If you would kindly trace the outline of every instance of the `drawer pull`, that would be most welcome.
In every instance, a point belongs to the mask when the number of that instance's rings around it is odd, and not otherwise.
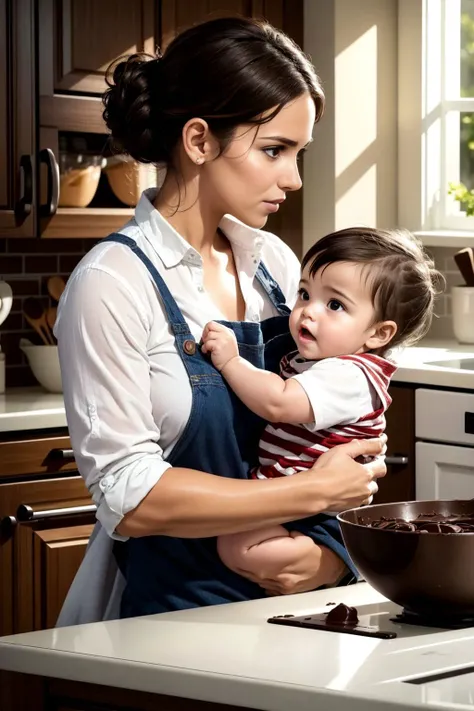
[[[66,449],[56,448],[51,450],[47,458],[51,461],[72,462],[74,461],[74,454],[73,449]]]
[[[16,514],[17,521],[32,521],[68,515],[73,515],[90,513],[94,513],[97,509],[95,504],[47,510],[34,511],[31,506],[22,504],[18,508]]]
[[[464,422],[465,424],[465,433],[468,434],[474,434],[474,413],[472,412],[465,412]]]
[[[405,456],[401,455],[399,456],[389,456],[385,457],[385,462],[387,466],[391,466],[406,465],[408,464],[409,460],[408,456]]]
[[[17,519],[13,516],[6,516],[0,520],[0,541],[4,542],[10,539],[17,524]]]

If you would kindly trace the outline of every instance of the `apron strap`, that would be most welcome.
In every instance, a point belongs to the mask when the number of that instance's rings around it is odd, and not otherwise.
[[[257,280],[265,291],[270,299],[273,305],[277,310],[280,315],[289,315],[291,311],[287,305],[285,297],[279,285],[274,279],[263,262],[260,261],[255,275]]]

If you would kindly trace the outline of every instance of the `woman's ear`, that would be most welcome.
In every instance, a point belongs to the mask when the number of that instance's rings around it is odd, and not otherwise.
[[[372,334],[366,341],[364,345],[367,350],[377,350],[387,345],[394,337],[397,331],[397,324],[393,321],[384,321],[376,324],[371,329]]]
[[[206,121],[200,118],[192,118],[183,126],[182,135],[183,148],[185,153],[192,163],[199,165],[203,164],[207,161],[213,159],[218,153],[219,146],[217,141],[212,134]]]

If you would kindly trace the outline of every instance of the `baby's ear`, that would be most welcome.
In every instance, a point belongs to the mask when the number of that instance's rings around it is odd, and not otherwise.
[[[376,350],[386,346],[394,337],[397,331],[397,324],[393,321],[382,321],[371,328],[372,334],[366,341],[365,346],[367,350]]]

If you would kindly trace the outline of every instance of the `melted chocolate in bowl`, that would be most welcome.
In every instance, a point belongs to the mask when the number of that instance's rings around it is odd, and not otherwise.
[[[363,577],[384,596],[403,607],[409,612],[423,615],[448,617],[454,620],[465,617],[474,617],[474,500],[462,501],[431,501],[373,505],[344,512],[338,516],[344,541],[351,557]]]

